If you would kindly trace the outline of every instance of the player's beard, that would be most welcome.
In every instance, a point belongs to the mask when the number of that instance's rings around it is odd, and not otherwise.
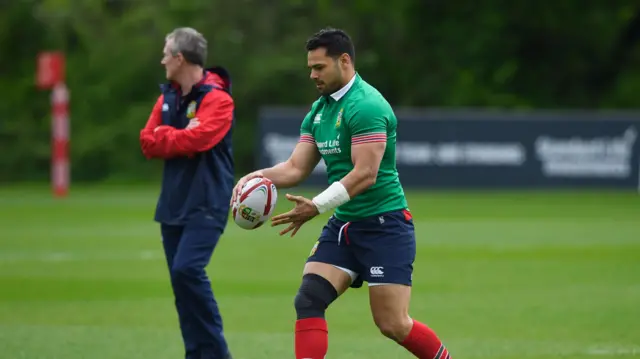
[[[333,93],[337,91],[341,88],[342,88],[342,71],[336,62],[334,69],[335,71],[335,75],[330,82],[325,82],[325,86],[321,93],[324,95],[328,95]]]

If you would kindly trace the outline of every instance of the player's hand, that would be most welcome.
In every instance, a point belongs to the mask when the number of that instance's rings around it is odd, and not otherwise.
[[[191,119],[188,124],[186,128],[187,129],[192,129],[198,127],[200,124],[198,119],[197,117],[192,119]]]
[[[289,232],[291,232],[291,237],[295,236],[295,235],[297,232],[306,221],[302,221],[298,222],[294,222],[292,223],[278,234],[283,235]]]
[[[248,174],[241,178],[238,182],[234,188],[232,192],[232,197],[230,203],[230,205],[234,205],[233,204],[236,200],[245,184],[253,178],[264,177],[263,172],[259,170]]]
[[[290,201],[295,202],[295,206],[291,211],[275,216],[271,218],[272,223],[272,227],[283,224],[290,224],[287,228],[280,232],[280,236],[292,231],[291,236],[292,238],[294,236],[302,225],[319,214],[319,211],[312,201],[301,196],[297,196],[286,194],[286,198]]]
[[[174,127],[166,125],[165,125],[162,125],[155,127],[153,130],[154,135],[160,131],[165,133],[171,129],[172,128]]]

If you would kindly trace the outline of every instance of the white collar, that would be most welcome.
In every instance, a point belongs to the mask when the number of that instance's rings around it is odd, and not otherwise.
[[[352,78],[344,87],[333,93],[330,96],[336,101],[340,100],[349,90],[352,86],[355,81],[356,77],[355,73]]]

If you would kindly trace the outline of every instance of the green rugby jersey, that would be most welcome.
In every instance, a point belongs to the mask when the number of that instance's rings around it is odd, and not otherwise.
[[[386,149],[382,159],[375,184],[335,210],[335,216],[342,221],[354,221],[383,213],[407,208],[407,203],[396,167],[396,138],[397,120],[391,106],[377,90],[357,74],[350,83],[339,91],[329,96],[323,96],[314,102],[311,109],[302,122],[299,141],[315,144],[318,149],[327,168],[329,184],[340,180],[350,172],[354,166],[351,157],[351,145],[375,142],[386,142]]]

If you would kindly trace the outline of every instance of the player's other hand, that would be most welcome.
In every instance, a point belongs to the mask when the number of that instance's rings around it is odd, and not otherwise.
[[[230,205],[234,205],[233,204],[240,195],[240,193],[245,184],[250,180],[254,178],[263,177],[264,177],[263,172],[259,170],[248,174],[241,178],[237,183],[232,192],[232,197],[230,203]]]
[[[199,118],[194,118],[190,120],[186,128],[187,129],[192,129],[197,127],[201,124],[200,123],[198,119]]]
[[[297,196],[286,194],[286,198],[290,201],[295,202],[295,206],[291,211],[275,216],[271,218],[272,223],[272,227],[275,226],[289,223],[290,225],[280,232],[280,236],[292,231],[291,238],[295,235],[301,226],[308,221],[319,214],[319,212],[317,208],[310,199],[305,198],[301,196]]]

